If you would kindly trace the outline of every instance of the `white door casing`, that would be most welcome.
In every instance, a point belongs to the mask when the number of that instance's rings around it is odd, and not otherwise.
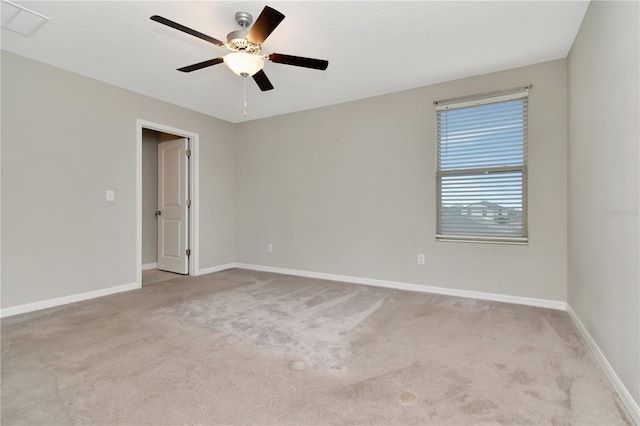
[[[178,138],[158,143],[158,210],[157,214],[158,224],[158,246],[157,269],[183,274],[188,274],[188,258],[187,254],[188,244],[188,159],[187,155],[188,143],[188,138]]]

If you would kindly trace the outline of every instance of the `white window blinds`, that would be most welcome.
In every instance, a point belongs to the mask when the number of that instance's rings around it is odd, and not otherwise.
[[[446,104],[436,106],[437,127],[436,144],[437,215],[436,238],[443,240],[464,240],[496,242],[526,243],[528,239],[527,224],[527,132],[528,90],[523,90],[516,93]]]

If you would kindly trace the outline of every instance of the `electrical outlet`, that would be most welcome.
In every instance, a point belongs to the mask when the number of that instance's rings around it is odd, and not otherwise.
[[[273,247],[272,243],[268,243],[267,246],[267,250],[268,252],[272,252],[273,251]]]
[[[107,190],[106,193],[106,201],[111,202],[115,201],[115,194],[114,190]]]
[[[418,254],[417,257],[417,263],[420,265],[425,265],[425,255],[423,254]]]

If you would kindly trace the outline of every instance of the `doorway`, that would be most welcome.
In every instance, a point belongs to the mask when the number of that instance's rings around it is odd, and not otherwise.
[[[198,224],[197,205],[198,172],[197,174],[198,135],[192,132],[142,120],[137,120],[137,277],[139,287],[143,285],[143,270],[145,270],[145,285],[149,280],[149,274],[155,269],[183,274],[197,275]]]

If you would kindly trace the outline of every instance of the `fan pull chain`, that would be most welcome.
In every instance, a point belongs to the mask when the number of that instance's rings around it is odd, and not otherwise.
[[[246,89],[246,77],[243,78],[244,84],[244,93],[243,112],[243,117],[246,117],[247,115],[247,108]]]

